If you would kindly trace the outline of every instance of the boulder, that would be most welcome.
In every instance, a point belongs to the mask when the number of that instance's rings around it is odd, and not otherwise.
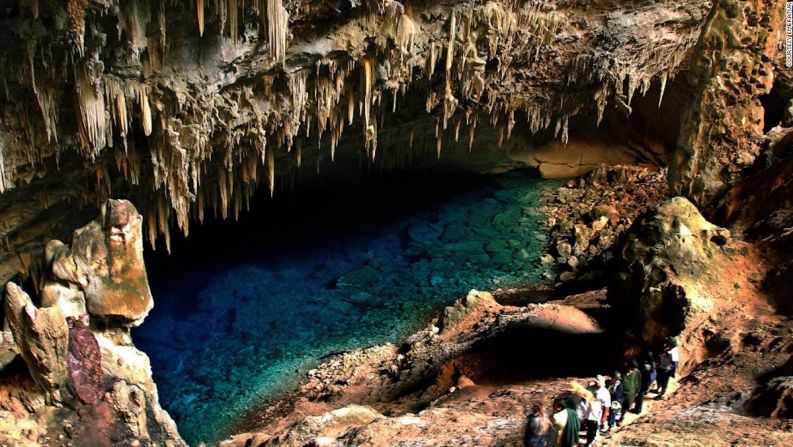
[[[684,198],[676,197],[665,202],[655,209],[639,217],[617,247],[615,258],[614,273],[608,288],[608,298],[627,326],[632,326],[645,343],[657,343],[665,337],[679,333],[690,318],[713,307],[712,298],[703,288],[703,282],[718,263],[718,256],[724,252],[724,247],[730,237],[729,231],[707,222],[694,205]]]
[[[471,290],[466,297],[455,302],[453,306],[446,307],[440,322],[440,327],[442,332],[448,331],[462,323],[466,318],[477,310],[482,308],[493,307],[497,307],[498,305],[491,294],[487,292],[482,292],[475,290]]]
[[[309,417],[293,425],[280,437],[270,439],[262,445],[271,446],[289,446],[324,445],[337,445],[331,443],[336,437],[356,427],[364,426],[386,417],[369,407],[354,405],[350,405],[318,416]]]
[[[47,244],[45,252],[46,269],[41,282],[40,307],[36,306],[30,296],[13,282],[5,286],[4,309],[9,331],[0,332],[0,367],[4,367],[19,354],[27,367],[31,380],[26,377],[20,378],[26,385],[18,390],[8,388],[0,392],[0,407],[12,409],[19,419],[10,421],[10,426],[25,426],[23,430],[9,432],[0,427],[0,445],[29,445],[20,442],[34,434],[38,445],[63,445],[159,445],[184,446],[173,421],[159,406],[148,357],[133,346],[129,328],[141,322],[153,305],[142,258],[141,217],[129,202],[109,200],[104,208],[101,217],[76,231],[71,247],[57,241]]]
[[[339,278],[336,283],[337,287],[366,287],[380,280],[380,272],[372,267],[370,266],[363,266],[344,275]]]

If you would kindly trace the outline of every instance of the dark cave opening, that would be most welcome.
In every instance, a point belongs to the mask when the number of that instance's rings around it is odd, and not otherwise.
[[[788,118],[786,115],[790,106],[789,99],[793,96],[793,92],[782,82],[776,81],[768,94],[760,96],[760,101],[763,107],[765,113],[764,120],[764,126],[763,130],[765,134],[773,128],[782,124]]]
[[[559,377],[592,377],[605,371],[610,371],[618,366],[615,355],[620,344],[620,335],[611,332],[578,334],[568,333],[556,330],[516,325],[476,346],[454,362],[458,370],[480,384],[500,384]]]

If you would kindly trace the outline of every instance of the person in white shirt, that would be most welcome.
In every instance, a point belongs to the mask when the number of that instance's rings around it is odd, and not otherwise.
[[[595,398],[589,405],[588,412],[585,419],[586,435],[587,447],[593,446],[598,435],[601,426],[606,416],[611,404],[611,396],[605,385],[605,376],[597,376],[596,382],[592,383],[592,391]]]

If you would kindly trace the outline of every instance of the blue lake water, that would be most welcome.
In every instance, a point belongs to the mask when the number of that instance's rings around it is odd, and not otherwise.
[[[190,445],[221,440],[230,426],[262,400],[293,388],[325,354],[399,340],[423,326],[446,305],[473,288],[484,290],[543,281],[539,257],[545,252],[546,238],[538,208],[541,191],[558,185],[518,170],[504,174],[443,178],[432,175],[394,177],[375,183],[324,189],[322,193],[283,198],[244,218],[242,223],[219,223],[195,230],[188,240],[175,243],[173,256],[146,254],[156,307],[134,335],[135,343],[150,356],[162,406],[174,417],[183,437]]]

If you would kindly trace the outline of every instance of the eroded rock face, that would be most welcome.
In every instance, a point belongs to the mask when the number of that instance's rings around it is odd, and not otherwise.
[[[688,81],[696,97],[682,110],[681,129],[677,151],[670,170],[670,185],[674,194],[687,197],[702,208],[710,206],[728,186],[733,186],[740,177],[741,171],[751,165],[761,150],[763,139],[764,111],[759,97],[770,92],[774,78],[774,61],[782,53],[777,46],[777,40],[781,34],[777,31],[782,25],[782,3],[759,0],[722,0],[713,2],[713,8],[692,55]]]
[[[99,219],[76,231],[70,247],[56,240],[48,244],[46,252],[48,269],[41,286],[40,307],[36,306],[30,296],[11,281],[6,285],[4,298],[5,312],[13,342],[3,337],[5,355],[19,353],[28,372],[14,381],[14,372],[5,372],[0,394],[19,405],[0,404],[0,408],[12,410],[3,417],[15,425],[31,428],[24,430],[0,430],[0,444],[24,445],[34,442],[47,445],[73,445],[112,446],[119,442],[178,446],[184,445],[171,418],[160,408],[147,357],[131,343],[129,327],[141,322],[153,305],[142,258],[141,217],[129,202],[110,200]],[[28,373],[36,386],[24,384]]]
[[[715,279],[710,277],[717,271],[715,267],[730,237],[729,231],[707,222],[694,205],[684,198],[678,197],[669,200],[639,218],[618,245],[614,263],[615,272],[609,286],[608,298],[619,314],[622,321],[628,328],[636,328],[639,336],[647,344],[658,344],[665,336],[678,334],[693,316],[709,310],[713,307],[711,296],[705,288],[706,283]]]

